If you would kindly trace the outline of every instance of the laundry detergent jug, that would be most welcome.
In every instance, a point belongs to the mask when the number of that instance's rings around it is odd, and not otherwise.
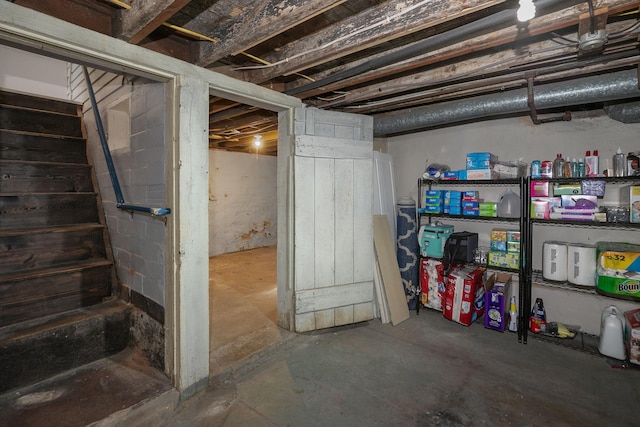
[[[601,321],[601,329],[598,349],[601,354],[615,359],[626,360],[626,353],[624,343],[624,329],[625,321],[622,312],[615,306],[611,305],[603,310]]]
[[[500,197],[497,206],[497,216],[504,218],[519,218],[521,214],[521,209],[520,196],[511,190],[511,189],[507,189]]]

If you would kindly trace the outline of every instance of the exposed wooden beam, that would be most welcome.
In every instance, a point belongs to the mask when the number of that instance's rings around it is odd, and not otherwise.
[[[352,90],[335,101],[329,103],[333,107],[338,107],[344,105],[387,97],[399,92],[439,85],[458,80],[473,78],[480,79],[483,75],[513,68],[522,68],[529,64],[536,63],[539,67],[545,60],[556,58],[560,55],[570,54],[575,57],[578,49],[574,46],[568,46],[560,44],[552,40],[545,40],[522,46],[519,51],[507,49],[472,58],[458,61],[454,67],[447,65],[433,68],[410,75]],[[613,24],[608,27],[609,32],[618,32],[632,24],[626,21]],[[483,84],[478,79],[478,85]]]
[[[260,83],[282,75],[289,75],[328,61],[347,56],[354,53],[443,23],[503,2],[499,0],[490,1],[470,0],[463,2],[452,2],[448,0],[434,0],[413,9],[411,7],[420,3],[418,0],[413,0],[400,4],[395,1],[389,1],[346,19],[334,25],[300,40],[291,43],[281,50],[263,58],[269,63],[278,65],[253,71],[246,71],[249,82]],[[386,20],[391,17],[395,19]]]
[[[230,129],[250,127],[257,127],[277,120],[277,114],[262,110],[260,110],[229,120],[217,121],[210,124],[210,128],[223,129]]]
[[[123,9],[118,12],[119,16],[115,23],[116,28],[114,36],[134,44],[137,44],[150,34],[156,29],[187,4],[191,0],[156,0],[152,1],[142,0],[131,0],[131,9]]]
[[[512,43],[526,37],[531,37],[578,25],[580,15],[588,9],[587,5],[580,4],[575,6],[535,18],[529,22],[524,33],[522,28],[516,25],[488,34],[473,38],[405,61],[365,73],[306,92],[300,93],[297,96],[303,99],[335,91],[343,90],[352,86],[362,86],[367,82],[435,64],[439,62],[456,59],[485,50]],[[639,6],[640,1],[631,1],[601,0],[602,6],[609,6],[609,14],[624,12]],[[369,59],[368,58],[312,76],[315,80],[320,80],[324,77],[340,71],[348,67],[353,67]],[[309,82],[300,80],[289,87],[302,86]]]
[[[107,5],[91,0],[81,0],[77,1],[61,0],[15,0],[13,3],[51,16],[97,32],[108,35],[112,35],[112,27],[113,9]]]
[[[220,40],[219,44],[205,43],[201,44],[197,65],[206,66],[228,55],[235,55],[308,20],[346,1],[347,0],[261,0],[260,2],[252,1],[246,10],[214,27],[211,22],[206,20],[206,14],[202,14],[185,26],[191,30],[203,33]]]

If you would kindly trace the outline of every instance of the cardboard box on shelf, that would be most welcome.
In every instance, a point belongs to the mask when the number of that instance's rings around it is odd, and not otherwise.
[[[549,192],[549,181],[544,181],[532,180],[530,186],[530,191],[531,197],[549,197],[550,193]]]
[[[466,157],[466,170],[488,169],[492,167],[492,165],[496,163],[498,159],[496,156],[488,152],[476,152],[472,153],[468,153]]]
[[[489,329],[493,329],[502,332],[505,330],[508,323],[508,317],[509,303],[511,295],[511,274],[500,272],[492,274],[486,281],[484,285],[485,291],[485,301],[484,326]]]
[[[621,201],[624,205],[624,206],[629,208],[630,215],[629,216],[629,221],[632,223],[640,223],[640,185],[632,185],[621,188]]]
[[[490,240],[493,241],[499,241],[506,242],[508,241],[507,236],[507,230],[505,229],[495,228],[490,231]]]
[[[454,321],[463,325],[468,326],[484,314],[484,288],[482,282],[482,276],[485,269],[468,266],[452,271],[447,277],[446,289],[443,298],[443,316],[448,319]]]
[[[475,169],[471,170],[467,170],[466,177],[467,180],[486,180],[499,179],[498,174],[491,169]]]
[[[511,230],[507,230],[507,242],[521,242],[521,235],[520,231]]]
[[[635,309],[624,313],[625,321],[625,342],[627,349],[627,353],[629,356],[629,362],[640,365],[640,309]]]
[[[520,268],[520,260],[519,253],[515,253],[494,251],[490,251],[488,254],[488,265],[490,266],[503,268],[518,269]]]

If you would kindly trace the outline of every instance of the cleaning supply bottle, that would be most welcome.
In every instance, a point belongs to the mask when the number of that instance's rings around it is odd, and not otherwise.
[[[578,161],[578,177],[585,177],[586,175],[586,167],[583,158],[579,158]]]
[[[585,172],[587,177],[593,177],[598,176],[599,172],[598,155],[598,150],[594,150],[592,156],[590,151],[586,151],[585,162]]]
[[[620,147],[619,147],[613,157],[613,161],[614,177],[621,177],[625,176],[626,160],[625,156]]]
[[[512,296],[510,301],[509,318],[508,330],[513,332],[517,332],[518,328],[518,315],[515,296]]]
[[[563,158],[561,153],[558,153],[556,159],[554,159],[552,168],[553,170],[553,178],[559,178],[563,177],[563,166],[565,162],[564,158]]]
[[[531,332],[536,333],[540,333],[544,328],[546,324],[546,315],[544,306],[542,298],[536,298],[535,302],[531,310],[529,324],[529,328]]]

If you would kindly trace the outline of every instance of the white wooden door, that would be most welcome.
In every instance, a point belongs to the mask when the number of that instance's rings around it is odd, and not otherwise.
[[[372,121],[370,117],[310,109],[305,112],[305,131],[295,134],[293,161],[294,185],[294,289],[295,331],[301,332],[365,321],[373,318],[373,271],[372,267],[373,247],[372,207],[373,203]]]

